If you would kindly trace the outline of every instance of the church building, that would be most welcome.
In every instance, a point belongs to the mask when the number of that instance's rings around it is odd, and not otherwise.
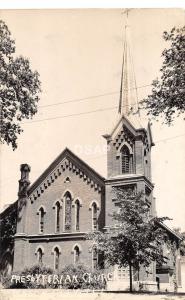
[[[101,176],[67,148],[60,154],[30,187],[29,178],[30,166],[26,164],[21,165],[21,178],[19,182],[18,216],[17,229],[15,237],[14,264],[14,270],[20,271],[25,267],[31,266],[37,262],[43,262],[55,270],[69,264],[81,261],[86,265],[91,266],[95,269],[97,262],[97,254],[91,247],[90,242],[85,239],[86,232],[100,230],[111,225],[112,220],[108,213],[115,211],[115,202],[112,198],[112,187],[120,186],[126,188],[135,186],[137,190],[144,190],[147,198],[151,201],[153,211],[154,207],[152,193],[153,185],[150,179],[150,151],[153,144],[149,125],[148,130],[141,128],[137,130],[132,125],[123,115],[120,120],[110,135],[106,135],[106,139],[109,146],[108,157],[108,178],[106,179]]]
[[[95,270],[99,264],[97,250],[92,247],[92,242],[86,239],[86,234],[90,232],[103,229],[113,225],[109,213],[116,210],[116,202],[113,197],[112,188],[116,187],[129,188],[134,187],[139,191],[144,191],[147,198],[151,203],[151,215],[155,215],[155,202],[152,193],[154,187],[151,178],[151,148],[154,144],[152,138],[150,125],[149,123],[147,129],[141,128],[136,129],[126,116],[122,115],[110,134],[104,135],[108,144],[107,161],[108,177],[104,178],[67,148],[53,161],[34,183],[30,186],[29,175],[31,169],[28,164],[21,164],[21,177],[19,184],[18,200],[1,214],[1,219],[6,217],[13,209],[17,211],[16,233],[14,237],[14,249],[7,248],[1,256],[1,267],[16,272],[22,271],[26,267],[31,267],[36,264],[43,263],[57,272],[67,265],[81,263]],[[166,282],[165,286],[170,287],[170,279],[177,265],[172,259],[171,265],[158,271],[154,263],[149,273],[141,272],[140,281],[148,282],[149,288],[156,288],[156,277],[161,278]],[[123,288],[123,282],[128,283],[128,270],[119,270],[115,265],[114,269]],[[179,237],[173,232],[167,229],[178,246]],[[111,282],[109,286],[118,289],[117,282]]]
[[[116,209],[116,202],[112,194],[113,187],[134,188],[138,191],[143,191],[146,197],[151,203],[151,215],[156,216],[155,203],[153,192],[154,185],[151,176],[151,151],[153,144],[150,122],[146,127],[141,124],[138,114],[138,108],[135,81],[133,77],[132,66],[129,70],[129,56],[128,45],[125,44],[124,49],[121,86],[119,109],[119,117],[113,129],[104,135],[107,145],[107,178],[103,177],[91,167],[66,147],[39,177],[34,183],[30,185],[29,176],[31,168],[27,163],[20,166],[21,177],[19,181],[18,200],[3,212],[0,216],[1,220],[14,209],[17,213],[16,231],[13,248],[2,249],[0,264],[1,269],[6,268],[11,269],[15,272],[21,271],[26,267],[30,267],[41,262],[57,272],[67,265],[81,263],[95,270],[99,263],[98,254],[91,241],[86,239],[86,234],[93,231],[102,230],[111,226],[113,221],[109,214]],[[170,261],[168,266],[159,270],[154,263],[151,267],[150,272],[143,272],[139,279],[147,284],[149,288],[157,288],[156,280],[169,289],[172,285],[172,275],[178,272],[177,256]],[[118,280],[128,282],[127,270],[119,269],[116,265],[113,272],[117,272]],[[172,238],[176,243],[178,249],[179,237],[173,232],[166,228]],[[134,108],[135,115],[130,114],[130,108]],[[112,289],[119,288],[112,282]],[[6,258],[9,251],[9,259]]]

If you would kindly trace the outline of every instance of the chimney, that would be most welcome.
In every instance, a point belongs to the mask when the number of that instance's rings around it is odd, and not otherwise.
[[[27,196],[27,191],[30,184],[29,178],[29,174],[31,169],[29,165],[27,164],[21,164],[20,167],[21,175],[21,179],[19,181],[19,189],[18,194],[19,198],[23,198]]]

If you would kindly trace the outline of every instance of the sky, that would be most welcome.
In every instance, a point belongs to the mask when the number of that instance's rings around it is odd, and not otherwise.
[[[27,163],[31,166],[30,180],[32,184],[38,177],[65,147],[69,148],[101,174],[106,177],[106,157],[105,148],[106,142],[101,135],[111,131],[117,117],[117,108],[119,101],[119,94],[123,46],[123,34],[124,18],[123,9],[54,9],[52,10],[0,10],[0,17],[8,25],[16,44],[16,55],[22,55],[29,58],[32,69],[39,72],[42,85],[42,91],[37,115],[31,120],[22,122],[23,133],[18,137],[18,150],[12,151],[11,146],[1,145],[0,160],[1,165],[0,174],[1,183],[0,188],[0,208],[17,200],[18,182],[20,175],[20,164]],[[168,224],[172,227],[180,227],[185,231],[185,176],[184,172],[185,158],[185,124],[181,116],[174,121],[173,127],[165,125],[160,122],[152,121],[152,131],[155,145],[152,149],[152,180],[155,185],[154,192],[156,199],[156,207],[159,216],[168,216],[174,219]],[[167,46],[162,37],[163,31],[184,25],[185,17],[183,9],[151,9],[133,9],[129,14],[133,58],[138,89],[138,97],[140,101],[150,93],[152,80],[158,76],[162,61],[161,52]],[[141,123],[146,123],[146,115],[143,111]]]

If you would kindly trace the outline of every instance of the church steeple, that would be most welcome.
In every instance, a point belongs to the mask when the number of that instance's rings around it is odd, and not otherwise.
[[[107,179],[105,183],[106,203],[106,213],[105,222],[107,227],[113,222],[110,216],[110,211],[114,211],[116,205],[113,196],[113,187],[120,187],[123,189],[132,189],[143,192],[145,196],[151,203],[151,214],[154,214],[155,206],[152,194],[153,186],[151,179],[151,147],[154,145],[151,132],[150,124],[149,122],[147,127],[142,126],[138,109],[138,102],[136,80],[134,70],[133,58],[132,58],[129,34],[128,14],[129,10],[126,10],[126,19],[124,31],[124,38],[123,57],[121,79],[121,83],[119,105],[119,119],[113,129],[108,133],[103,136],[107,141]]]
[[[122,61],[121,80],[120,91],[119,106],[118,113],[121,115],[128,116],[130,112],[139,113],[138,106],[138,99],[137,90],[136,79],[134,69],[134,65],[131,46],[130,32],[130,28],[128,14],[129,16],[130,9],[125,9],[124,11],[125,17],[125,21],[123,39],[123,57]]]

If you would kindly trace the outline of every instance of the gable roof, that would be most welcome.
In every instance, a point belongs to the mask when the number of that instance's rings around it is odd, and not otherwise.
[[[150,122],[147,123],[146,128],[141,126],[141,125],[138,121],[137,123],[137,119],[132,118],[132,121],[129,116],[129,118],[125,117],[127,116],[122,115],[117,121],[111,132],[111,133],[103,135],[104,138],[108,140],[109,140],[115,137],[117,133],[121,130],[123,125],[125,125],[134,136],[142,132],[146,135],[149,142],[152,147],[154,144],[152,136],[151,127],[151,126]]]
[[[106,179],[99,174],[91,167],[70,150],[66,147],[60,154],[47,168],[36,180],[29,188],[28,190],[28,194],[29,196],[34,193],[34,198],[37,198],[44,190],[46,188],[67,168],[73,169],[77,174],[93,186],[96,188],[94,189],[100,190],[105,187],[104,186],[104,180]]]
[[[158,223],[162,228],[168,232],[168,234],[176,238],[176,239],[181,241],[182,239],[182,237],[177,233],[173,230],[169,228],[166,224],[159,222]]]

